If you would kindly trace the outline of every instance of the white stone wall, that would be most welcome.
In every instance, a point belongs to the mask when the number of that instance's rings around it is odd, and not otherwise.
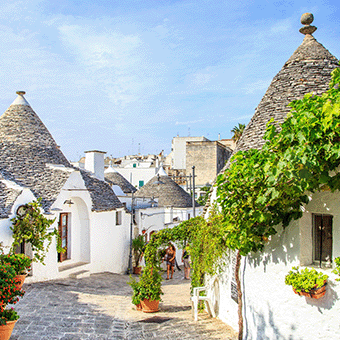
[[[315,194],[312,201],[306,207],[303,218],[293,222],[284,230],[280,227],[278,234],[273,237],[263,253],[255,254],[243,258],[241,269],[244,310],[244,339],[297,339],[301,340],[320,339],[340,339],[340,325],[339,321],[340,309],[340,282],[335,281],[336,275],[331,273],[331,269],[322,269],[329,277],[326,295],[318,300],[299,296],[294,293],[291,286],[287,286],[284,282],[286,274],[294,266],[303,264],[310,255],[312,246],[311,239],[306,238],[311,232],[311,213],[325,213],[333,215],[333,258],[340,256],[339,234],[340,230],[339,208],[340,197],[339,193],[332,194],[327,192]],[[219,306],[219,318],[238,331],[237,304],[230,297],[230,283],[232,276],[230,263],[218,278],[219,292],[216,298]],[[214,292],[213,283],[216,278],[209,278],[208,283],[211,287],[209,293],[213,298]]]
[[[172,161],[172,168],[175,169],[186,169],[186,142],[193,141],[191,142],[198,141],[196,142],[203,141],[210,141],[203,136],[200,137],[174,137],[172,140],[172,150],[173,154]]]
[[[144,181],[144,185],[155,176],[158,170],[157,168],[120,168],[118,167],[114,169],[119,173],[126,179],[134,186],[139,189],[139,181]]]
[[[126,272],[128,266],[130,237],[130,214],[127,214],[124,209],[119,209],[122,213],[122,225],[115,225],[115,217],[116,211],[105,212],[97,213],[92,211],[91,218],[91,272],[100,272],[107,271],[117,273],[122,273]]]

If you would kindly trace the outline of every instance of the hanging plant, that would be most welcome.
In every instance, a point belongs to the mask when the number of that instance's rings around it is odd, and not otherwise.
[[[23,242],[30,244],[33,252],[33,261],[42,263],[43,265],[48,250],[52,242],[53,236],[57,237],[57,252],[64,252],[61,247],[59,234],[57,229],[55,228],[51,231],[49,230],[55,219],[51,220],[46,218],[41,212],[41,198],[37,199],[39,200],[28,203],[20,208],[20,214],[11,219],[12,223],[11,229],[13,233],[12,237],[14,240],[12,244],[12,251]]]

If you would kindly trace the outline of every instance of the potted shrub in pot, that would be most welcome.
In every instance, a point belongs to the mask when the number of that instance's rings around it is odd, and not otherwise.
[[[157,312],[158,310],[159,303],[161,299],[162,292],[161,287],[162,278],[158,268],[154,268],[147,265],[139,282],[140,290],[139,294],[141,302],[143,312],[149,313],[152,312]]]
[[[21,288],[28,273],[30,269],[32,261],[29,257],[24,254],[18,254],[12,253],[14,254],[1,254],[0,257],[0,263],[4,264],[7,263],[14,269],[16,274],[15,278],[16,284],[17,289],[21,289]]]
[[[141,301],[140,286],[139,282],[138,282],[133,278],[130,275],[130,280],[128,283],[131,287],[133,291],[132,299],[132,303],[135,305],[137,310],[141,311],[142,309]]]
[[[146,243],[144,238],[143,235],[138,235],[132,242],[132,247],[134,251],[135,264],[136,264],[134,268],[133,266],[133,273],[136,274],[140,274],[141,270],[140,262],[142,258],[144,251],[145,251]]]
[[[16,284],[15,276],[16,274],[14,268],[10,264],[6,263],[1,263],[0,266],[0,340],[8,340],[10,337],[15,324],[19,317],[14,308],[8,308],[8,304],[15,304],[18,302],[19,298],[23,296],[25,292],[21,289],[17,289]]]
[[[303,296],[307,296],[316,299],[318,299],[325,295],[328,276],[322,273],[315,270],[306,268],[300,271],[298,267],[293,267],[291,271],[286,275],[285,279],[285,283],[292,286],[294,292],[299,295]]]

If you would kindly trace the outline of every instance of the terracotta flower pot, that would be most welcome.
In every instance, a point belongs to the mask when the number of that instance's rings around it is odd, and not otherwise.
[[[17,320],[13,321],[7,321],[6,325],[0,325],[0,339],[3,340],[9,340],[11,336],[13,329]]]
[[[24,282],[27,275],[16,275],[15,278],[16,283],[15,285],[17,290],[20,290],[22,287]]]
[[[143,312],[148,313],[158,312],[159,310],[158,305],[159,307],[159,300],[153,300],[145,299],[141,301],[142,308]]]
[[[142,268],[143,267],[133,267],[133,274],[135,274],[140,275]]]
[[[136,305],[137,312],[138,311],[142,311],[142,304],[140,303]]]
[[[301,296],[306,296],[314,299],[318,299],[324,296],[326,292],[326,288],[327,282],[325,282],[325,283],[322,287],[316,288],[314,288],[309,292],[304,291],[298,292],[293,288],[293,291],[297,294]]]

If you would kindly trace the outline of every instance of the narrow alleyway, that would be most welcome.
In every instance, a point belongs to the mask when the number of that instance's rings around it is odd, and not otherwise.
[[[25,285],[26,294],[21,300],[16,307],[20,317],[11,336],[11,340],[51,340],[58,339],[62,340],[81,339],[124,339],[128,340],[147,339],[182,339],[236,339],[236,333],[230,328],[217,319],[212,319],[205,313],[199,314],[199,319],[197,323],[192,320],[190,297],[190,283],[185,280],[181,280],[183,273],[176,271],[174,280],[164,281],[163,289],[164,293],[160,307],[160,312],[149,314],[137,311],[131,303],[131,289],[126,283],[130,278],[126,275],[121,275],[106,273],[92,275],[91,277],[77,280],[71,279],[59,280]]]

